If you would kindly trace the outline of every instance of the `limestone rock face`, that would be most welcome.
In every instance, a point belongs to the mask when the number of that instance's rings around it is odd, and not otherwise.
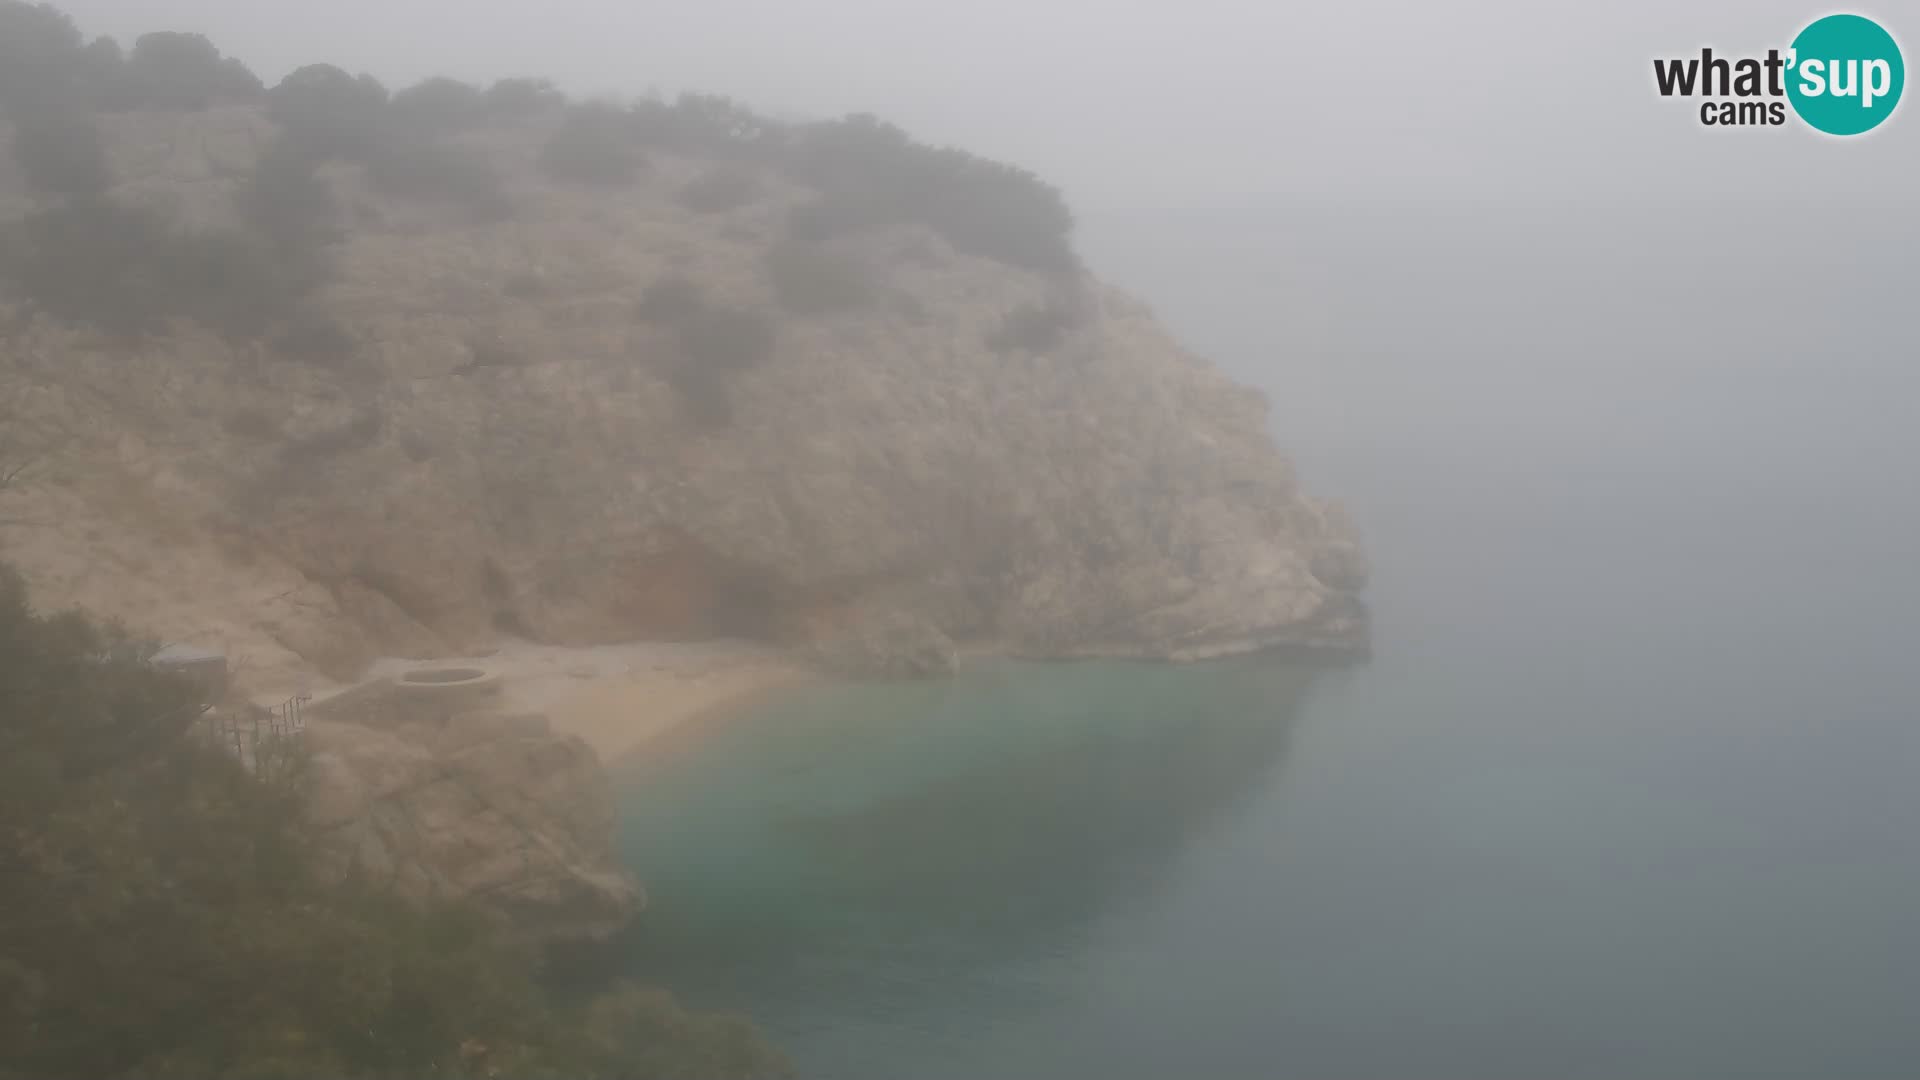
[[[767,176],[758,202],[716,215],[684,209],[676,194],[712,164],[661,153],[632,188],[608,192],[556,185],[538,170],[539,133],[501,127],[461,136],[498,165],[512,210],[479,216],[380,194],[346,164],[326,171],[350,220],[314,309],[349,335],[349,354],[321,363],[185,322],[138,340],[111,338],[0,295],[0,403],[58,447],[34,481],[6,494],[0,514],[52,524],[0,528],[0,542],[49,606],[70,603],[246,658],[253,683],[274,688],[317,672],[349,679],[374,655],[469,655],[509,633],[564,644],[738,633],[809,641],[823,611],[872,608],[913,634],[890,659],[864,617],[821,651],[854,669],[940,668],[944,640],[1001,642],[1026,655],[1191,658],[1273,647],[1364,648],[1365,559],[1343,514],[1304,495],[1271,438],[1265,399],[1180,348],[1140,304],[1086,277],[1050,277],[963,254],[917,226],[876,230],[839,243],[877,284],[864,303],[828,312],[783,312],[766,267],[788,211],[813,193]],[[192,221],[220,221],[267,129],[247,108],[131,117],[112,124],[125,198],[157,203],[173,192]],[[635,315],[641,292],[670,274],[696,282],[713,302],[768,313],[778,329],[772,357],[727,377],[728,422],[704,417],[673,380],[688,361],[675,334]],[[1071,295],[1081,318],[1042,348],[990,346],[1009,315]],[[0,215],[24,213],[33,200],[0,191]]]
[[[576,738],[551,734],[543,717],[501,715],[480,701],[415,694],[380,681],[310,709],[307,735],[311,752],[310,819],[319,831],[328,864],[338,872],[354,871],[415,899],[460,899],[476,902],[528,937],[547,942],[603,937],[626,923],[642,906],[642,892],[613,860],[614,809],[606,777],[591,749]]]
[[[957,649],[950,637],[930,622],[904,611],[891,609],[862,609],[832,626],[818,629],[809,644],[809,653],[828,671],[856,678],[881,679],[909,679],[951,675],[958,667]]]

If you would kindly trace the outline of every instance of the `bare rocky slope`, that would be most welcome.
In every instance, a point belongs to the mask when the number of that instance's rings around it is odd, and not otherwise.
[[[311,708],[308,814],[326,864],[414,900],[462,900],[478,905],[524,936],[546,942],[600,938],[618,929],[642,907],[643,894],[613,855],[614,807],[610,786],[592,749],[579,739],[553,733],[542,716],[503,713],[495,695],[445,687],[410,687],[379,679]]]
[[[614,190],[558,183],[538,167],[551,126],[538,118],[463,131],[454,141],[498,170],[506,205],[484,214],[380,191],[356,164],[331,162],[320,173],[347,215],[311,309],[346,334],[319,363],[286,336],[225,334],[182,318],[136,338],[54,316],[21,295],[0,292],[0,401],[15,454],[45,455],[0,497],[0,551],[23,570],[42,606],[76,604],[167,638],[222,647],[262,693],[316,671],[349,680],[378,654],[425,658],[476,652],[506,633],[559,644],[740,633],[796,643],[844,670],[907,674],[947,667],[955,642],[990,641],[1025,655],[1196,658],[1274,647],[1364,648],[1364,556],[1339,509],[1304,494],[1268,434],[1266,401],[1176,345],[1141,304],[1076,272],[1038,273],[965,253],[917,224],[867,229],[829,241],[832,264],[872,284],[856,302],[796,311],[768,269],[789,211],[813,193],[770,171],[728,209],[689,210],[684,190],[712,173],[712,161],[655,151],[632,185]],[[127,112],[99,117],[122,203],[159,207],[190,228],[226,224],[274,128],[260,107],[230,104],[193,112]],[[770,357],[729,375],[721,420],[674,381],[687,362],[685,337],[645,310],[648,287],[671,277],[694,283],[711,303],[774,316]],[[0,152],[0,225],[48,206]],[[1060,331],[1009,344],[1009,319],[1060,309],[1074,312]]]

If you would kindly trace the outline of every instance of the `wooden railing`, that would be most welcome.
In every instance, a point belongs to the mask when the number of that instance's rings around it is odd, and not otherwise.
[[[264,777],[279,773],[292,760],[298,747],[300,734],[305,730],[304,706],[311,701],[311,695],[301,694],[272,707],[244,707],[240,709],[218,709],[207,712],[200,721],[203,732],[215,745],[231,752],[253,774]]]

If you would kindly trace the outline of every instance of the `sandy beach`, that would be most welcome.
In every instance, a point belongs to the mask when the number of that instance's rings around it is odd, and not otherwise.
[[[498,675],[501,709],[511,712],[541,713],[550,719],[554,731],[575,735],[586,741],[609,767],[642,750],[651,740],[696,720],[742,708],[778,690],[811,682],[820,676],[778,649],[747,641],[725,640],[693,643],[642,642],[574,648],[510,641],[488,655],[430,661],[381,659],[368,670],[364,682],[423,667],[476,667]],[[331,696],[322,689],[315,698]]]

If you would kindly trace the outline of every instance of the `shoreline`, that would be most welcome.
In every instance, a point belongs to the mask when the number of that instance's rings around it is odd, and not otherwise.
[[[684,668],[667,666],[631,671],[615,677],[595,680],[542,710],[555,733],[578,736],[593,748],[605,768],[612,772],[644,758],[667,742],[693,736],[712,724],[765,703],[782,692],[818,682],[823,677],[811,669],[785,658],[738,659],[718,666]]]
[[[633,763],[645,752],[763,704],[782,692],[834,681],[834,677],[774,646],[741,638],[689,642],[641,641],[592,646],[558,646],[513,639],[481,654],[426,660],[385,657],[372,664],[357,683],[314,686],[312,705],[404,672],[431,667],[475,667],[494,675],[499,689],[494,708],[504,713],[543,716],[553,733],[576,736],[588,744],[609,771]],[[1347,650],[1276,646],[1222,655],[1177,659],[1134,656],[1094,649],[1071,655],[1027,656],[991,638],[962,642],[957,649],[962,668],[993,660],[1064,663],[1104,660],[1181,664],[1202,663],[1253,655],[1309,666],[1364,664],[1367,654]],[[289,691],[254,697],[257,705],[277,704]]]
[[[543,715],[553,733],[581,737],[609,770],[633,759],[662,736],[752,707],[783,690],[818,682],[825,677],[783,650],[756,642],[727,639],[697,642],[640,641],[609,645],[567,647],[512,640],[481,655],[424,660],[384,658],[373,663],[357,683],[316,687],[313,705],[365,685],[421,668],[473,666],[497,678],[498,694],[494,708],[503,713]],[[278,694],[259,697],[260,704],[280,700]]]

